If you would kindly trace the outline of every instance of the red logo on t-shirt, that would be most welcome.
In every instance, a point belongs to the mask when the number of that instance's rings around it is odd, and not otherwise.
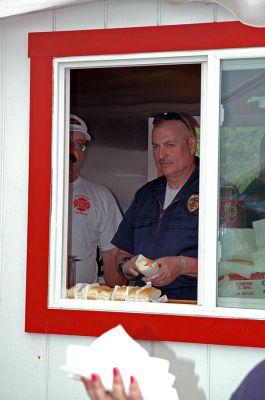
[[[90,208],[90,204],[89,199],[85,196],[76,196],[73,203],[75,212],[83,214],[87,214],[86,213],[89,209]]]

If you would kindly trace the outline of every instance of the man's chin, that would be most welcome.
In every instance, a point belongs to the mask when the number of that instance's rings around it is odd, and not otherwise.
[[[69,172],[69,181],[71,182],[75,180],[77,176],[77,171],[75,169],[71,169],[70,167]]]
[[[70,162],[69,165],[69,174],[76,174],[78,171],[77,165]]]
[[[79,176],[75,175],[69,174],[69,182],[71,183],[75,181],[78,177]]]
[[[172,169],[170,165],[166,165],[168,166],[160,166],[159,170],[163,173],[162,174],[166,176],[167,175],[171,173],[172,173]]]

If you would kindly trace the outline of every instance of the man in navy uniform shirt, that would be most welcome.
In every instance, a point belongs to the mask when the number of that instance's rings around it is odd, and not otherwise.
[[[193,125],[188,118],[177,113],[170,112],[158,114],[153,121],[154,126],[152,134],[153,155],[158,169],[162,176],[148,183],[138,190],[130,207],[124,217],[111,243],[119,248],[116,259],[121,274],[125,282],[135,280],[135,284],[140,286],[145,284],[135,264],[138,255],[141,254],[159,263],[159,271],[148,278],[154,286],[160,288],[170,299],[197,299],[198,243],[199,177],[199,162],[196,156],[196,133]]]

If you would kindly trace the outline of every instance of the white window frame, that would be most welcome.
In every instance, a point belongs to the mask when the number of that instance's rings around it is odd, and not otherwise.
[[[150,53],[72,57],[55,58],[53,62],[54,83],[53,88],[52,180],[51,220],[50,225],[49,289],[48,308],[54,308],[120,312],[134,312],[176,315],[205,316],[258,319],[265,319],[265,310],[230,307],[216,307],[217,284],[218,234],[218,180],[220,94],[220,61],[227,59],[265,58],[265,47],[237,49]],[[81,68],[101,68],[115,67],[180,64],[200,63],[202,67],[201,94],[201,116],[200,171],[199,247],[198,292],[198,305],[160,303],[118,302],[74,300],[65,298],[66,268],[62,268],[67,263],[67,230],[68,208],[68,163],[64,162],[69,159],[69,117],[70,69]],[[228,304],[236,304],[235,298],[227,298]],[[252,303],[261,303],[260,299],[248,301]]]

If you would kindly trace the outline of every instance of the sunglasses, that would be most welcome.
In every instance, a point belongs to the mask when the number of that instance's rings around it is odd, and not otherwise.
[[[167,120],[173,120],[180,121],[185,124],[188,129],[190,130],[190,128],[187,123],[184,119],[179,113],[173,112],[165,112],[157,114],[154,118],[153,123],[153,125],[154,125],[159,122],[163,120],[169,121]]]

